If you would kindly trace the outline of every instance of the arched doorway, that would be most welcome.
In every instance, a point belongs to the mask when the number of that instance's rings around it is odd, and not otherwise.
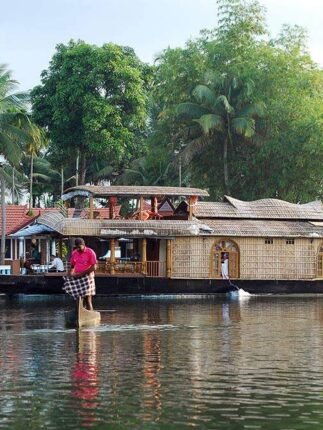
[[[323,244],[322,242],[318,249],[317,258],[317,270],[316,277],[319,278],[323,278]]]
[[[239,278],[239,250],[238,246],[234,241],[227,239],[220,239],[214,243],[211,249],[211,255],[210,276],[213,278],[221,278],[221,267],[223,262],[225,258],[228,258],[228,270],[230,278]]]

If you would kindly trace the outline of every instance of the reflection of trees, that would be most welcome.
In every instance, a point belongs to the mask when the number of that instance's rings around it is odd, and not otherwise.
[[[96,411],[98,404],[98,399],[97,399],[99,391],[98,378],[97,355],[97,337],[95,332],[83,332],[79,330],[78,335],[77,350],[75,363],[71,370],[72,386],[72,396],[80,401],[77,408],[82,418],[82,426],[92,426],[96,420]]]

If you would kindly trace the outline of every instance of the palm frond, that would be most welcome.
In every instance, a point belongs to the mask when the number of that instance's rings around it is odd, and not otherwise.
[[[261,118],[265,116],[266,105],[262,102],[258,102],[248,105],[245,106],[236,114],[240,117],[251,117],[255,118],[256,117]]]
[[[224,108],[225,112],[229,113],[233,113],[234,111],[234,109],[229,102],[226,96],[225,95],[221,95],[217,97],[216,102],[216,106],[221,106]]]
[[[113,166],[108,165],[98,171],[94,174],[94,179],[96,180],[105,179],[109,178],[115,169]]]
[[[232,127],[235,132],[236,133],[247,138],[251,138],[255,133],[255,121],[253,118],[243,117],[237,117],[232,120]]]
[[[194,103],[188,102],[184,103],[182,103],[176,106],[176,112],[177,116],[183,118],[181,119],[186,119],[190,120],[198,118],[205,114],[209,112],[209,110],[204,107]]]
[[[212,110],[215,106],[217,97],[214,91],[207,86],[202,84],[200,84],[195,87],[192,93],[197,102],[203,105]]]
[[[45,182],[49,182],[53,179],[48,175],[46,175],[42,173],[38,172],[33,172],[32,177],[36,179],[40,179],[44,181]]]
[[[18,166],[21,155],[21,147],[18,143],[11,140],[6,134],[2,133],[0,133],[0,148],[1,148],[0,152],[5,158],[9,162],[14,166]]]
[[[222,131],[224,127],[224,124],[223,119],[220,115],[214,114],[206,114],[195,120],[201,127],[202,128],[204,133],[207,134],[211,132],[209,131],[215,130]]]

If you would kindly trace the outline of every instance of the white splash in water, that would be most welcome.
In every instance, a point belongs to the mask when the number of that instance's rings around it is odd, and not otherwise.
[[[233,299],[235,299],[242,300],[247,299],[252,296],[251,294],[244,290],[240,288],[241,289],[239,289],[232,291],[229,292],[229,296]]]
[[[251,295],[250,293],[242,289],[239,289],[238,293],[239,297],[250,297]]]

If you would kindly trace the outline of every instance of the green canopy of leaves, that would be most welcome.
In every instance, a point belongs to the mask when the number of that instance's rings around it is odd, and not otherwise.
[[[71,165],[71,161],[76,159],[76,154],[79,154],[80,160],[81,182],[85,181],[90,164],[98,160],[117,166],[130,159],[133,153],[142,150],[142,135],[144,131],[147,114],[147,97],[146,93],[150,74],[148,66],[140,62],[132,49],[112,44],[106,44],[101,47],[90,45],[80,41],[70,41],[67,45],[59,44],[48,69],[42,72],[42,84],[32,91],[33,116],[37,123],[47,128],[50,141],[50,154],[56,168]]]

